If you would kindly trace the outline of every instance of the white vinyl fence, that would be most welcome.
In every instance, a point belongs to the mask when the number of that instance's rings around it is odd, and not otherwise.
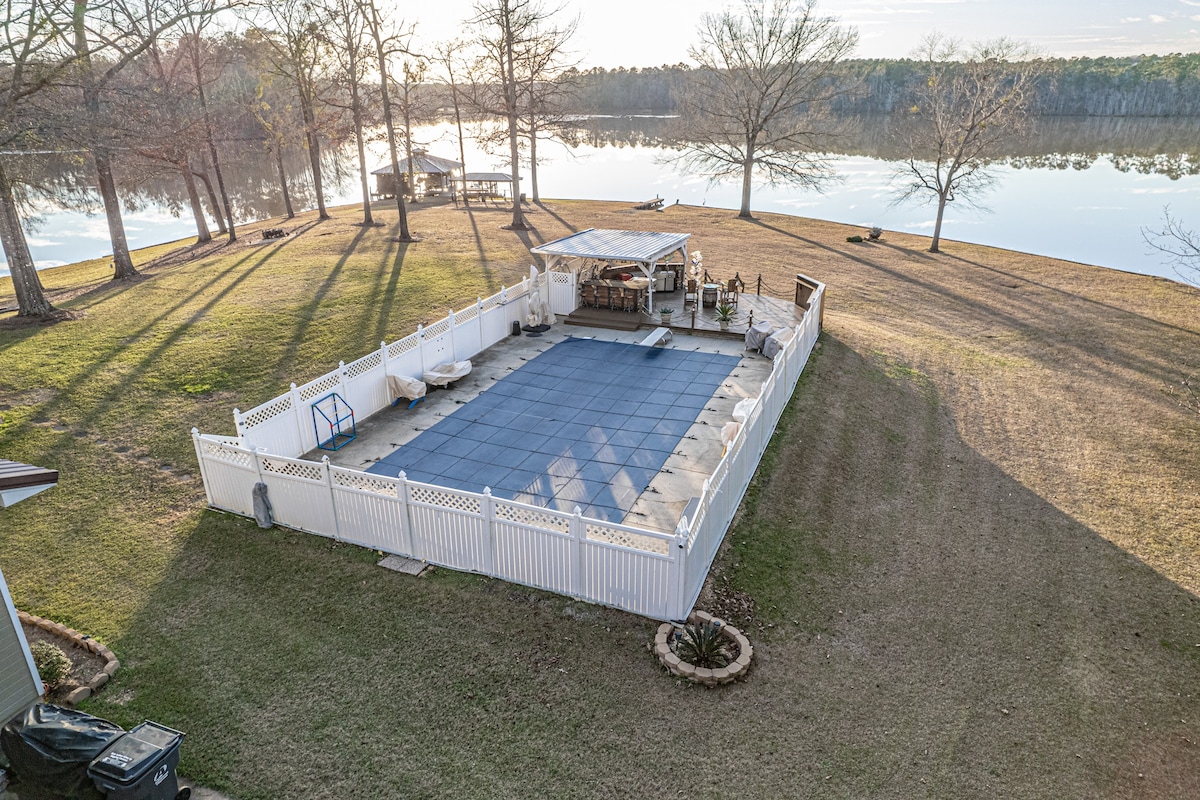
[[[537,507],[480,494],[378,475],[295,457],[316,447],[311,418],[306,417],[311,401],[336,390],[364,417],[389,405],[385,374],[417,376],[427,367],[472,356],[507,335],[512,322],[524,319],[532,286],[547,291],[555,314],[574,310],[574,296],[543,275],[498,294],[369,355],[243,414],[236,412],[238,437],[211,436],[192,430],[209,506],[253,517],[252,488],[265,482],[277,524],[459,570],[479,573],[613,607],[659,620],[684,620],[695,603],[713,559],[818,336],[823,284],[812,296],[810,310],[781,351],[749,417],[710,477],[691,517],[681,519],[673,535]]]

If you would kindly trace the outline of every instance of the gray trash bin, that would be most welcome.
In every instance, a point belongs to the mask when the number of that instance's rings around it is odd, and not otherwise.
[[[173,800],[182,794],[182,800],[190,795],[190,790],[179,791],[175,770],[179,760],[179,749],[185,734],[147,720],[113,742],[91,762],[88,768],[88,775],[107,800]]]

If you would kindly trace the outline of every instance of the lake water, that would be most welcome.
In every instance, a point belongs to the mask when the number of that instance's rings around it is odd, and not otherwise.
[[[1177,277],[1172,267],[1145,243],[1140,230],[1160,224],[1164,206],[1200,228],[1200,157],[1194,146],[1175,142],[1189,139],[1190,121],[1140,124],[1138,129],[1110,120],[1063,127],[996,168],[999,185],[981,199],[986,211],[956,202],[947,207],[943,237],[1149,274]],[[672,202],[737,209],[741,187],[731,184],[710,185],[705,178],[684,174],[661,160],[670,153],[653,134],[656,120],[612,120],[593,120],[590,135],[580,137],[572,148],[543,144],[539,180],[542,198],[580,198],[635,202],[658,196]],[[872,145],[870,130],[834,160],[840,180],[821,193],[788,187],[757,187],[752,197],[752,210],[778,212],[925,235],[932,231],[935,208],[927,205],[894,205],[890,181],[897,163],[884,148]],[[44,267],[111,253],[104,214],[44,208],[38,228],[27,232],[34,259]],[[154,200],[140,199],[141,208],[124,216],[131,247],[135,248],[195,235],[189,211],[178,217],[168,209],[172,201],[160,192]],[[422,127],[414,136],[434,154],[458,160],[458,146],[448,125]],[[467,150],[468,171],[504,170],[503,158],[488,155],[472,144]],[[358,202],[357,178],[349,171],[336,184],[328,205]],[[274,199],[261,197],[266,178],[243,192],[258,195],[251,216],[282,213]],[[373,166],[385,163],[384,147],[373,144]],[[528,168],[521,187],[528,193]]]

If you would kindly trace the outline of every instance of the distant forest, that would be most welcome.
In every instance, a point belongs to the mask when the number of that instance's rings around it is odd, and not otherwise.
[[[1040,60],[1043,67],[1036,106],[1040,116],[1200,116],[1200,53],[1185,54]],[[567,75],[574,86],[574,111],[583,114],[670,114],[676,111],[676,98],[686,90],[693,71],[684,64],[650,68],[576,71]],[[834,111],[850,114],[887,114],[896,111],[904,101],[909,83],[919,74],[921,63],[913,60],[855,59],[841,63],[837,70],[847,92],[835,103]]]

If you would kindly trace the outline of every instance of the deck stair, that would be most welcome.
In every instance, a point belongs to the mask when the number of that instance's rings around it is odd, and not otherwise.
[[[573,325],[627,331],[635,331],[641,326],[641,314],[586,307],[579,308],[564,318],[564,322],[569,325]]]

